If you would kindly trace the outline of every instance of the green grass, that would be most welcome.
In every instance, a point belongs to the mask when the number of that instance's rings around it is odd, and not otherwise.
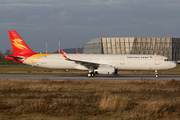
[[[65,70],[50,69],[37,67],[28,66],[24,66],[23,65],[19,66],[0,66],[0,74],[86,74],[87,72],[88,71],[73,70],[69,70],[68,72]]]
[[[0,65],[23,65],[23,64],[15,62],[11,60],[4,59],[0,59]]]

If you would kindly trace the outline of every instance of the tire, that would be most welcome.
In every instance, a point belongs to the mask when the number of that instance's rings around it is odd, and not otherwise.
[[[93,74],[89,73],[88,72],[87,77],[91,78],[89,77],[92,77],[92,75]]]
[[[91,73],[91,77],[94,77],[96,75],[93,73]]]
[[[158,78],[160,76],[156,74],[155,77]]]

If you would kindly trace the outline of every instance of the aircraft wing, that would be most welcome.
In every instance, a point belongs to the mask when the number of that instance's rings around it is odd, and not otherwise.
[[[64,58],[69,61],[73,61],[78,64],[82,65],[89,69],[97,69],[100,65],[104,65],[102,64],[90,62],[85,61],[75,60],[68,58],[62,50],[60,50]]]

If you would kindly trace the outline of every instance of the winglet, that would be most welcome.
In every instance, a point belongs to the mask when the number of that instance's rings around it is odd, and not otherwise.
[[[60,50],[62,54],[65,59],[69,59],[68,58],[65,54],[61,48]]]

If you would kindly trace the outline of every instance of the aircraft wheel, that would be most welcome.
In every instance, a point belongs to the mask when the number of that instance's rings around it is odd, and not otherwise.
[[[92,77],[91,73],[89,73],[88,72],[87,77]]]
[[[155,77],[158,78],[159,77],[158,72],[159,71],[155,70]]]
[[[93,73],[91,73],[91,77],[94,77],[96,75]]]
[[[156,74],[155,77],[158,78],[160,76]]]

